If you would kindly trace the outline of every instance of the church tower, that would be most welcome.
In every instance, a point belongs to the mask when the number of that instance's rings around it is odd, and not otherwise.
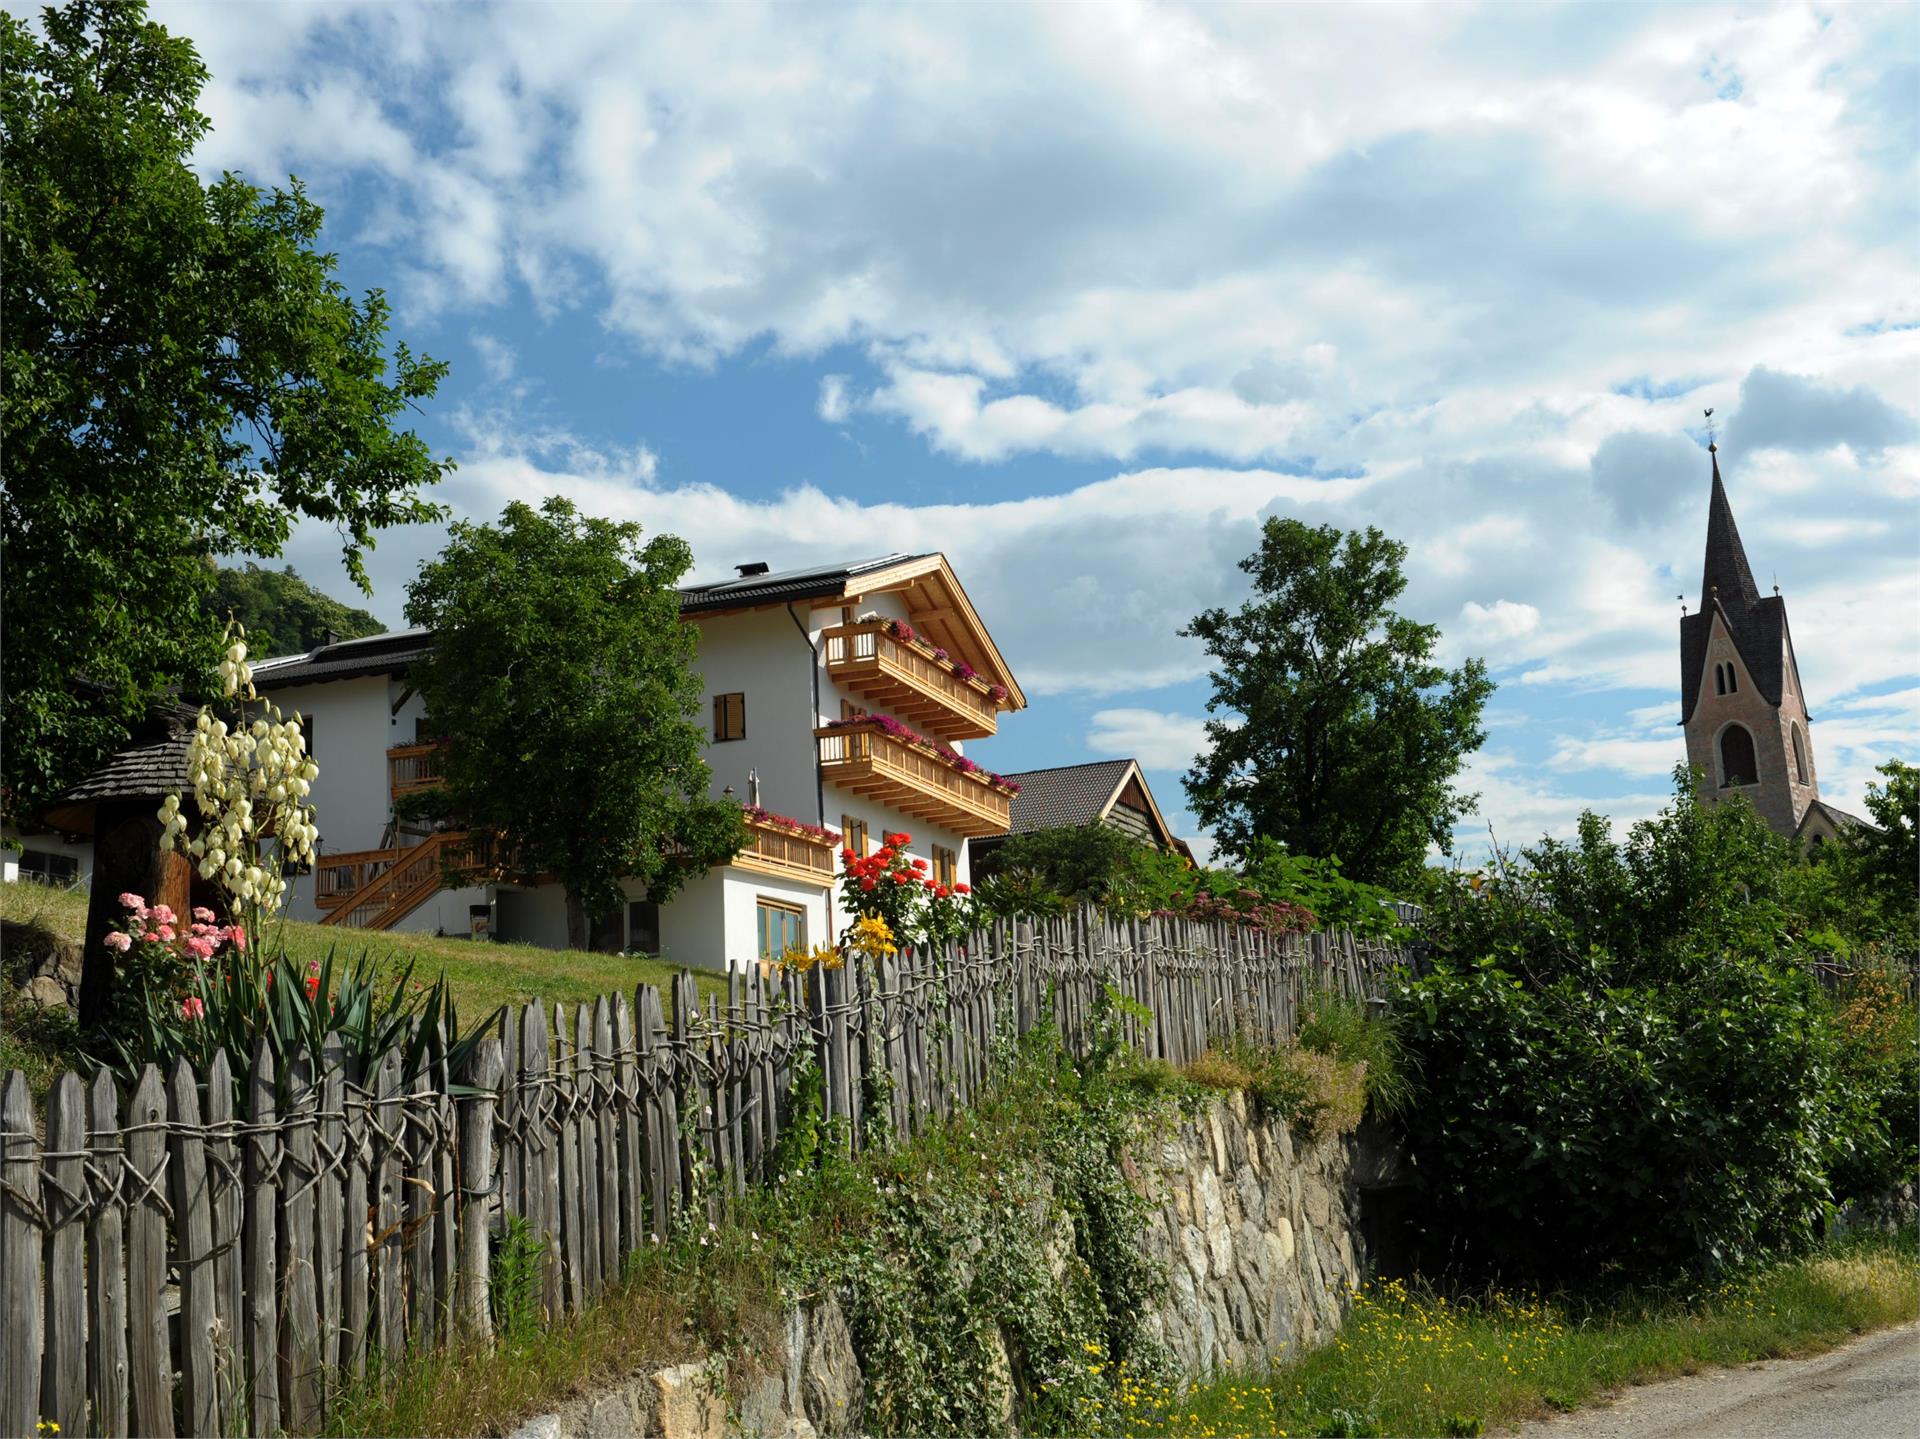
[[[1819,799],[1809,721],[1782,597],[1759,594],[1734,519],[1718,466],[1717,445],[1710,443],[1712,481],[1699,611],[1680,620],[1682,712],[1688,759],[1696,774],[1700,798],[1710,804],[1734,794],[1745,794],[1773,830],[1791,836],[1798,833],[1804,815]]]

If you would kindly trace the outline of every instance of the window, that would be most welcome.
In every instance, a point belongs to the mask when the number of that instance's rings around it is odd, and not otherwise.
[[[745,739],[744,692],[714,695],[713,731],[715,742]]]
[[[1736,668],[1729,662],[1724,666],[1726,674],[1727,693],[1737,693],[1738,689]]]
[[[624,936],[622,911],[617,907],[590,918],[588,948],[595,952],[612,954],[621,951]]]
[[[1808,770],[1803,738],[1798,724],[1792,726],[1791,739],[1797,783],[1804,784],[1808,783]]]
[[[864,708],[844,699],[841,702],[841,720],[848,720],[866,716],[869,712]]]
[[[660,909],[658,903],[648,900],[629,901],[627,908],[627,952],[654,955],[660,954]]]
[[[1739,724],[1729,726],[1722,734],[1720,743],[1722,787],[1749,785],[1757,783],[1757,766],[1754,743],[1750,732]]]
[[[842,820],[843,847],[852,851],[856,857],[863,858],[869,854],[868,826],[866,821],[843,815]]]
[[[1725,666],[1716,663],[1714,668],[1716,687],[1716,693],[1723,696],[1727,691]]]
[[[764,899],[757,902],[757,923],[759,956],[762,961],[779,961],[787,952],[805,950],[805,914],[800,907]]]
[[[77,857],[26,850],[20,856],[18,871],[21,879],[49,885],[70,886],[76,883],[79,877],[79,863]]]
[[[955,851],[936,844],[932,846],[932,876],[937,884],[950,887],[957,882],[957,855]]]

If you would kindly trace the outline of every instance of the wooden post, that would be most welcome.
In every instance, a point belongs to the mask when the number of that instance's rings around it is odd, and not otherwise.
[[[591,1006],[583,1004],[576,1006],[573,1030],[574,1119],[572,1140],[577,1147],[578,1243],[568,1245],[576,1257],[581,1277],[583,1303],[598,1295],[602,1281],[600,1221],[600,1165],[593,1048],[594,1034]]]
[[[322,1048],[319,1123],[315,1144],[320,1172],[316,1193],[315,1260],[318,1284],[320,1357],[321,1368],[329,1375],[345,1367],[341,1338],[345,1320],[346,1270],[342,1260],[345,1225],[343,1166],[345,1162],[345,1049],[338,1034],[328,1036]]]
[[[548,1173],[558,1172],[556,1237],[561,1257],[566,1312],[577,1315],[583,1309],[585,1292],[580,1233],[582,1210],[579,1128],[574,1102],[575,1065],[569,1051],[564,1006],[556,1002],[553,1017],[553,1060],[550,1072],[555,1121],[556,1151]]]
[[[406,1344],[429,1348],[434,1341],[439,1304],[434,1269],[437,1194],[434,1189],[434,1160],[435,1136],[432,1121],[432,1081],[426,1055],[407,1086],[400,1127],[406,1139],[401,1148],[406,1238],[402,1246],[407,1293]]]
[[[205,1101],[206,1149],[212,1207],[214,1257],[213,1262],[215,1313],[215,1365],[220,1411],[231,1429],[245,1414],[242,1386],[244,1375],[244,1317],[242,1243],[243,1192],[240,1149],[235,1133],[235,1095],[228,1052],[218,1049],[208,1070]]]
[[[458,1302],[456,1291],[458,1268],[458,1199],[456,1172],[457,1132],[447,1030],[443,1019],[437,1026],[431,1051],[433,1059],[432,1112],[434,1117],[432,1178],[436,1214],[432,1258],[433,1279],[437,1301],[433,1332],[443,1340],[451,1336]]]
[[[85,1156],[88,1145],[84,1087],[79,1077],[69,1072],[58,1077],[47,1099],[48,1184],[44,1192],[43,1208],[48,1226],[45,1238],[44,1345],[39,1404],[42,1417],[59,1425],[61,1434],[80,1435],[86,1420],[84,1219],[86,1206]]]
[[[596,1154],[598,1159],[600,1268],[603,1284],[615,1282],[621,1274],[621,1169],[618,1127],[625,1100],[618,1086],[614,1050],[612,1008],[604,994],[596,1000],[592,1013],[591,1051],[593,1108],[592,1114],[597,1130]]]
[[[405,1353],[400,1239],[402,1227],[401,1181],[402,1129],[400,1094],[400,1056],[391,1050],[382,1058],[373,1077],[372,1162],[369,1198],[373,1227],[369,1242],[372,1265],[373,1311],[370,1323],[369,1354],[379,1356],[382,1366],[398,1361]]]
[[[244,1252],[248,1388],[251,1395],[251,1434],[273,1434],[281,1428],[278,1354],[277,1194],[281,1181],[273,1054],[264,1035],[255,1041],[249,1085],[249,1118],[253,1132],[247,1138]],[[142,1295],[136,1290],[133,1296],[136,1317]]]
[[[88,1394],[94,1431],[105,1439],[118,1439],[129,1432],[126,1277],[124,1265],[125,1205],[122,1188],[124,1167],[118,1093],[111,1073],[103,1069],[96,1077],[90,1089],[91,1142],[104,1193],[90,1220],[87,1239],[90,1307],[88,1318]]]
[[[315,1242],[315,1158],[318,1094],[315,1078],[315,1056],[303,1051],[294,1058],[289,1071],[289,1105],[283,1122],[284,1144],[281,1186],[281,1280],[286,1292],[285,1355],[282,1387],[284,1419],[289,1429],[302,1434],[318,1426],[320,1415],[320,1335]]]
[[[527,1097],[521,1108],[526,1137],[523,1190],[534,1235],[543,1245],[542,1297],[549,1323],[557,1323],[563,1312],[564,1279],[562,1270],[559,1187],[560,1157],[550,1045],[551,1039],[543,1003],[536,998],[522,1014],[524,1066],[523,1080]]]
[[[165,1129],[167,1114],[165,1087],[157,1066],[147,1065],[127,1109],[127,1161],[131,1191],[128,1225],[128,1278],[130,1425],[132,1433],[169,1439],[174,1434],[173,1369],[165,1302],[167,1283],[166,1154]],[[16,1345],[9,1339],[9,1355]]]
[[[181,1426],[191,1435],[222,1432],[214,1367],[215,1279],[212,1262],[212,1211],[196,1077],[186,1058],[179,1057],[169,1077],[169,1190],[173,1213],[176,1261],[180,1282],[180,1330]]]
[[[359,1056],[349,1054],[342,1057],[341,1076],[345,1097],[342,1146],[345,1163],[340,1234],[341,1254],[342,1300],[340,1309],[342,1365],[348,1376],[356,1381],[364,1376],[370,1337],[370,1239],[369,1206],[373,1148],[369,1122],[369,1108]]]
[[[0,1178],[6,1186],[0,1193],[0,1316],[4,1317],[5,1340],[0,1357],[0,1425],[10,1434],[33,1435],[40,1417],[42,1299],[40,1285],[42,1240],[36,1214],[41,1199],[34,1110],[24,1073],[9,1070],[0,1093]]]
[[[490,1303],[490,1236],[500,1202],[500,1182],[505,1169],[496,1163],[494,1126],[505,1067],[499,1038],[488,1035],[474,1048],[465,1079],[472,1093],[460,1101],[460,1181],[464,1190],[460,1216],[460,1275],[458,1291],[461,1314],[468,1334],[483,1341],[491,1336]]]

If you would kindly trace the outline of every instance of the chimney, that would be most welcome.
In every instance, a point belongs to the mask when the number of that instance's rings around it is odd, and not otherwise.
[[[335,630],[328,628],[323,630],[322,639],[322,647],[329,647],[339,642],[339,635]]]
[[[771,566],[765,562],[751,562],[736,565],[736,570],[741,578],[753,577],[767,574]]]
[[[760,782],[757,773],[757,769],[750,769],[747,782],[748,808],[760,808]]]

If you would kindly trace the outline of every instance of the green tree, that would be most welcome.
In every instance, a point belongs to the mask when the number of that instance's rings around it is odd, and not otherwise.
[[[1297,855],[1340,858],[1348,878],[1389,884],[1419,869],[1430,842],[1449,853],[1453,826],[1476,806],[1454,783],[1465,758],[1485,740],[1480,714],[1494,687],[1478,658],[1450,671],[1432,661],[1440,632],[1390,610],[1404,589],[1405,547],[1374,528],[1350,533],[1276,517],[1266,520],[1260,549],[1240,564],[1253,581],[1255,596],[1234,613],[1216,608],[1199,615],[1182,634],[1202,639],[1214,662],[1207,750],[1185,778],[1195,813],[1225,853],[1244,857],[1260,835],[1278,839]]]
[[[1877,768],[1885,783],[1868,785],[1864,803],[1876,827],[1859,826],[1848,829],[1841,837],[1842,868],[1860,908],[1874,914],[1889,935],[1910,944],[1920,935],[1920,767],[1891,760]]]
[[[389,308],[377,290],[356,301],[334,278],[335,258],[316,249],[323,215],[297,184],[266,192],[231,174],[204,186],[188,163],[209,122],[194,107],[208,75],[190,43],[147,21],[142,4],[80,0],[42,15],[43,38],[23,20],[0,15],[0,142],[5,145],[0,242],[0,310],[5,313],[0,502],[3,542],[5,793],[8,812],[21,815],[90,769],[153,697],[175,684],[202,694],[218,649],[204,612],[214,583],[207,556],[279,553],[297,516],[327,522],[340,533],[347,570],[366,589],[362,555],[380,528],[438,517],[418,492],[451,468],[398,422],[408,408],[433,394],[446,366],[384,342]]]
[[[586,948],[589,919],[618,905],[627,879],[642,880],[655,900],[667,899],[685,879],[735,855],[746,839],[742,810],[732,801],[709,799],[704,730],[695,722],[703,690],[693,665],[698,631],[680,621],[678,583],[692,562],[686,542],[667,534],[642,542],[639,525],[580,516],[572,504],[555,496],[536,510],[516,501],[495,525],[456,523],[445,551],[409,586],[408,618],[434,632],[433,649],[411,672],[433,723],[451,738],[446,767],[448,804],[465,823],[501,833],[512,869],[525,879],[551,874],[566,888],[570,944]]]
[[[343,640],[381,633],[386,627],[371,612],[351,607],[313,588],[289,565],[276,572],[249,562],[242,568],[221,568],[215,575],[212,602],[215,613],[223,618],[230,616],[245,626],[250,653],[260,657],[306,652],[323,642],[328,631]]]

